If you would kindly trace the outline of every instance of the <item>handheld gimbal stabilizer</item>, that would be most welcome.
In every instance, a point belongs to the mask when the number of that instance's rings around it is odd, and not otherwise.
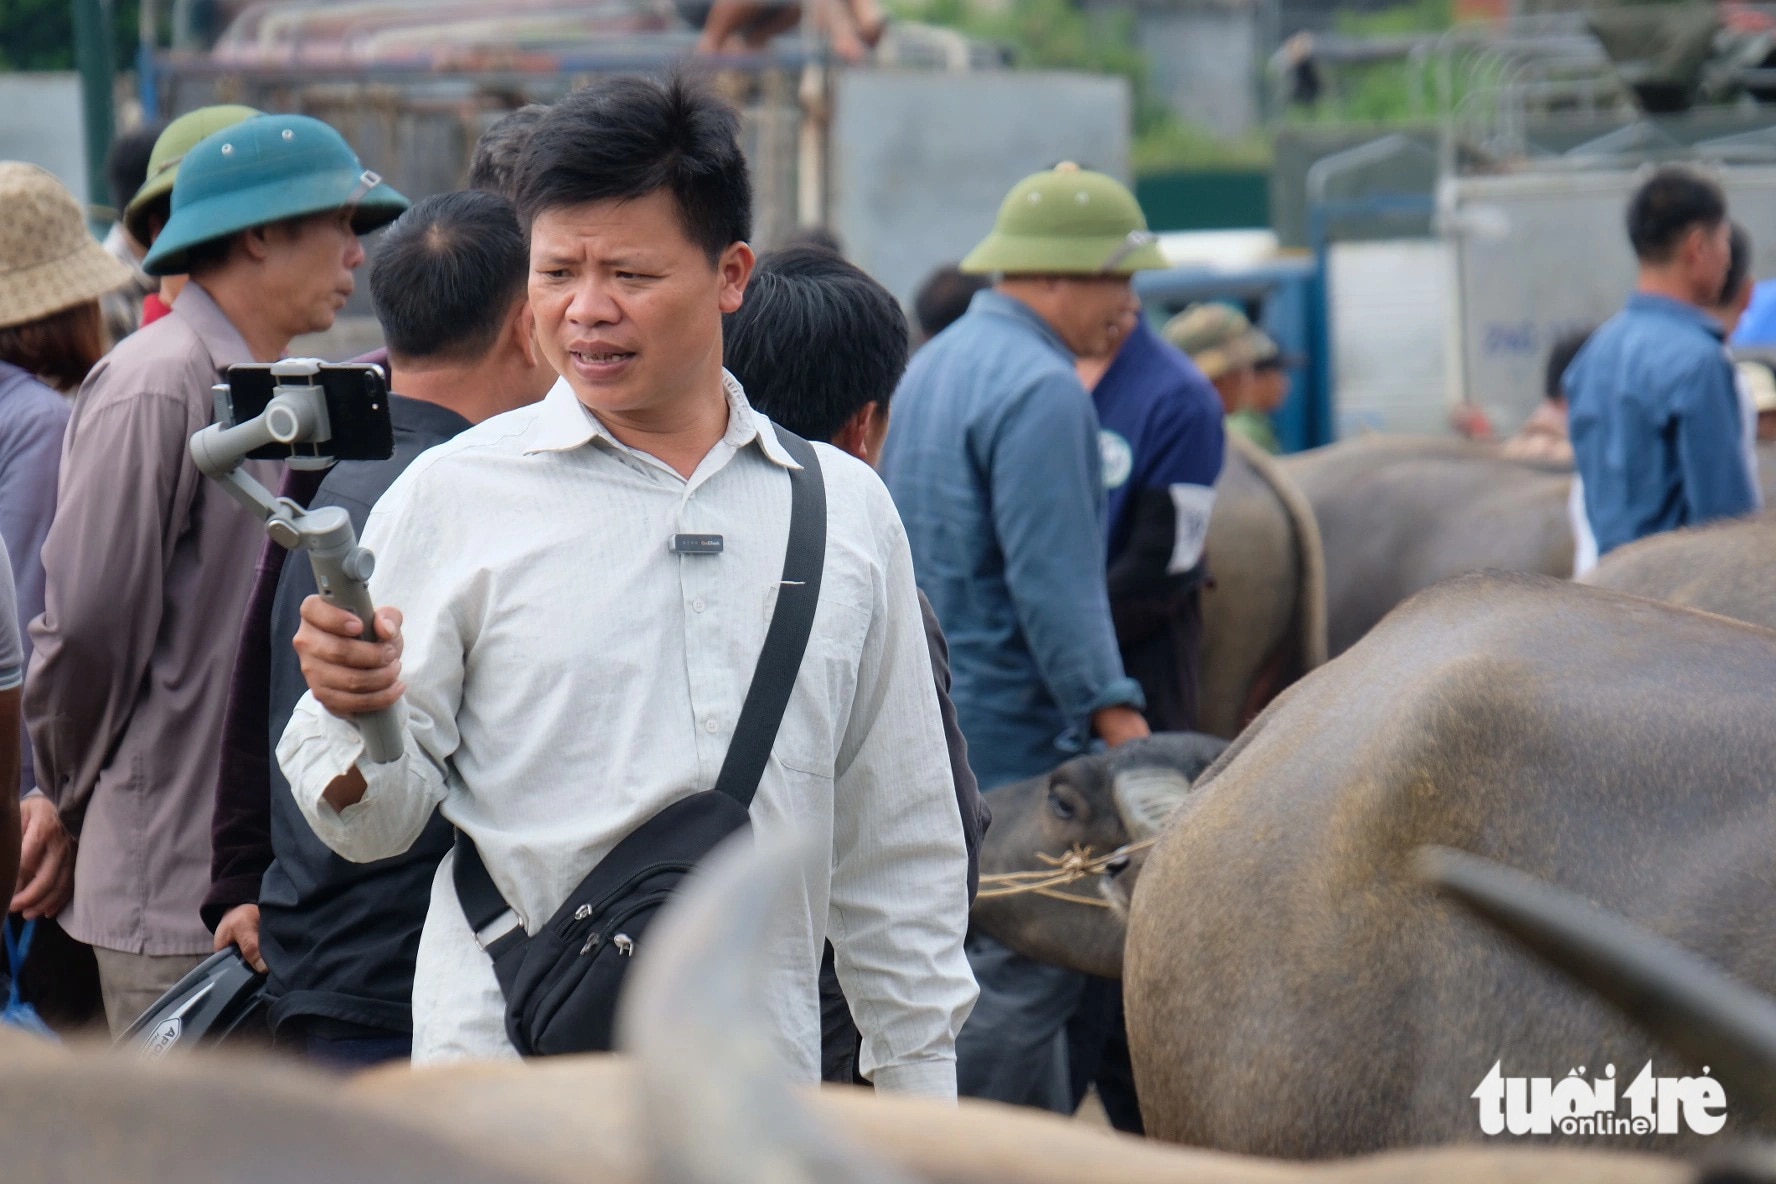
[[[267,365],[251,364],[230,367],[227,383],[214,387],[218,422],[191,437],[190,453],[198,468],[264,521],[269,538],[289,550],[307,550],[320,596],[357,614],[364,626],[364,640],[375,640],[373,605],[366,585],[375,564],[371,552],[359,546],[348,512],[337,506],[306,510],[290,499],[277,497],[239,467],[250,456],[279,456],[296,468],[325,468],[338,459],[382,459],[392,453],[392,431],[386,387],[380,368],[369,365],[330,365],[311,359],[290,359]],[[368,760],[389,763],[402,753],[400,731],[394,711],[385,710],[357,716]]]

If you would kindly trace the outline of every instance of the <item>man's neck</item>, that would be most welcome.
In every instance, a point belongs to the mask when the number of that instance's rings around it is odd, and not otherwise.
[[[1670,269],[1659,267],[1641,267],[1635,290],[1641,294],[1661,297],[1696,307],[1702,307],[1696,300],[1689,284],[1680,276]]]
[[[994,288],[995,292],[1021,304],[1046,324],[1059,337],[1060,330],[1046,310],[1047,302],[1044,298],[1049,290],[1039,282],[1014,278],[1001,280]]]
[[[689,480],[701,462],[724,436],[729,423],[729,408],[719,369],[714,376],[698,383],[698,390],[709,392],[694,399],[682,400],[669,407],[647,409],[637,412],[615,412],[588,408],[612,436],[626,446],[656,458]]]
[[[283,359],[292,338],[290,334],[266,325],[253,314],[264,307],[263,302],[255,298],[248,285],[224,270],[189,282],[186,287],[200,287],[218,307],[238,332],[256,361],[266,363]]]
[[[471,424],[477,424],[516,405],[507,389],[508,377],[493,365],[426,365],[409,361],[400,362],[390,358],[390,388],[393,393],[406,398],[437,405],[460,416]]]

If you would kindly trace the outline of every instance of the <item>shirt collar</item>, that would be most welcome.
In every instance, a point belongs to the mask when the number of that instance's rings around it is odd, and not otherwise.
[[[468,420],[457,412],[438,404],[405,396],[391,391],[390,409],[395,431],[410,433],[427,438],[449,439],[472,427]]]
[[[572,451],[599,439],[617,448],[626,448],[578,398],[566,380],[560,378],[543,399],[526,454]],[[751,407],[738,380],[724,369],[722,373],[723,390],[728,404],[728,423],[721,441],[737,451],[756,441],[765,457],[787,470],[801,467],[783,447],[770,420]]]
[[[1660,295],[1636,291],[1630,295],[1627,306],[1630,310],[1667,316],[1695,326],[1705,331],[1715,338],[1724,340],[1724,328],[1713,315],[1691,304]]]
[[[976,293],[969,306],[969,311],[1009,317],[1036,331],[1048,344],[1062,355],[1072,365],[1076,356],[1060,336],[1045,320],[1026,304],[1010,296],[989,288]]]
[[[190,281],[184,287],[170,314],[184,321],[206,348],[218,373],[224,372],[232,365],[255,362],[250,348],[240,333],[220,307],[198,282]]]

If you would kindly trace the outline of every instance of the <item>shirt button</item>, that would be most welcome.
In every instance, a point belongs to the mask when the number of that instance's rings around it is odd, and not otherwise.
[[[701,598],[697,598],[692,601],[691,606],[694,612],[701,613],[705,610],[705,601]]]
[[[705,720],[704,725],[706,732],[713,734],[718,730],[718,724],[715,718],[710,718]]]

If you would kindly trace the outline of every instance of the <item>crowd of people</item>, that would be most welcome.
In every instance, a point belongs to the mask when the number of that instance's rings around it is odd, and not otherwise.
[[[124,136],[113,155],[113,186],[134,194],[103,247],[58,181],[32,165],[0,165],[0,200],[31,213],[2,241],[0,525],[17,594],[0,630],[0,713],[22,771],[13,912],[90,948],[105,1022],[120,1035],[213,951],[231,948],[265,976],[266,1028],[276,1046],[333,1066],[514,1053],[503,987],[457,896],[453,867],[469,844],[523,932],[533,934],[627,834],[718,777],[773,618],[800,440],[819,441],[827,544],[806,651],[751,801],[756,828],[809,830],[832,850],[773,934],[774,1009],[781,1049],[802,1075],[945,1096],[964,1091],[1071,1110],[1101,1064],[1114,1073],[1120,1022],[1114,993],[966,936],[989,790],[1090,749],[1193,724],[1205,536],[1231,403],[1142,313],[1130,276],[1165,263],[1130,192],[1114,179],[1066,163],[1032,176],[1008,195],[991,237],[920,292],[916,335],[891,294],[819,240],[753,257],[750,182],[730,106],[686,78],[608,80],[502,119],[477,146],[467,189],[408,203],[319,120],[223,105]],[[329,329],[365,272],[383,348],[395,445],[387,460],[342,462],[322,471],[248,460],[250,475],[306,507],[342,507],[377,556],[374,629],[317,595],[314,575],[195,469],[186,445],[215,416],[212,388],[234,364],[278,361],[297,337]],[[355,717],[387,707],[401,719],[402,754],[390,764],[368,761]],[[676,549],[683,538],[717,539],[713,553]]]
[[[265,976],[266,1028],[275,1045],[332,1066],[517,1055],[513,989],[489,955],[540,934],[622,843],[696,792],[720,787],[801,586],[818,590],[756,781],[743,789],[757,831],[810,834],[825,851],[771,931],[768,992],[780,1050],[798,1074],[941,1097],[962,1093],[1071,1112],[1094,1081],[1117,1125],[1139,1131],[1115,986],[1030,960],[967,927],[990,791],[1092,750],[1195,725],[1209,520],[1230,431],[1269,451],[1293,361],[1239,309],[1212,303],[1150,320],[1131,277],[1167,265],[1133,195],[1115,179],[1065,162],[1020,181],[976,250],[929,281],[914,305],[918,343],[897,300],[825,242],[752,253],[750,181],[733,108],[686,78],[611,78],[496,123],[476,149],[466,189],[409,203],[321,121],[237,107],[208,107],[120,142],[114,184],[135,194],[103,247],[60,182],[32,165],[0,163],[0,461],[0,778],[18,777],[18,811],[0,810],[0,874],[17,884],[10,911],[90,948],[106,1023],[120,1034],[213,951],[232,949]],[[1604,552],[1644,534],[1753,508],[1759,483],[1721,324],[1745,309],[1751,249],[1710,181],[1665,169],[1637,194],[1628,217],[1642,279],[1625,312],[1550,363],[1582,482],[1573,511]],[[196,470],[186,445],[216,414],[211,391],[233,365],[283,359],[296,337],[329,329],[366,271],[388,384],[393,453],[320,471],[250,460],[253,476],[304,506],[342,508],[377,556],[372,624],[318,595],[315,576]],[[808,476],[822,488],[815,580],[787,578],[806,519]],[[357,717],[386,709],[400,722],[396,759],[370,760]],[[505,912],[472,925],[463,867],[481,867]]]

